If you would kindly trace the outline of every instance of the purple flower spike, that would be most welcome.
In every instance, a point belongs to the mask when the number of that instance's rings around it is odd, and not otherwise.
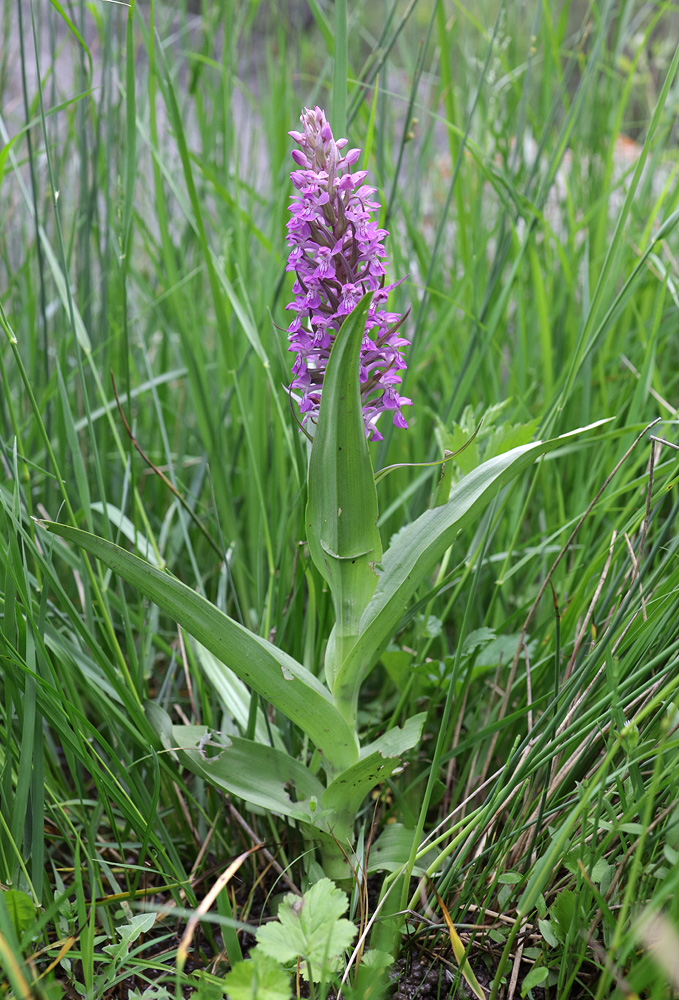
[[[298,400],[303,423],[317,422],[325,371],[334,339],[343,321],[367,291],[375,291],[369,310],[361,349],[360,378],[366,433],[370,440],[382,440],[376,423],[383,412],[389,411],[396,427],[408,427],[400,407],[413,404],[396,390],[406,366],[400,349],[410,343],[400,335],[404,316],[385,310],[389,291],[401,282],[384,286],[386,256],[383,241],[389,234],[372,220],[372,212],[381,208],[372,197],[376,190],[364,184],[367,171],[350,171],[362,152],[354,147],[341,154],[349,140],[335,138],[321,108],[305,109],[301,117],[303,132],[293,131],[289,133],[302,149],[291,152],[296,165],[290,176],[296,192],[292,197],[287,242],[291,248],[286,269],[295,273],[294,300],[285,307],[295,315],[288,328],[290,350],[296,353],[290,390]]]

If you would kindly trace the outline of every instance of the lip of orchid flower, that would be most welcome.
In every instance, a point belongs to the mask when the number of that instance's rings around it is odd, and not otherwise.
[[[286,270],[295,273],[294,300],[285,307],[295,315],[288,327],[289,350],[296,353],[289,392],[300,408],[303,425],[317,421],[325,371],[334,339],[342,323],[366,292],[375,292],[368,311],[360,362],[363,411],[366,434],[371,441],[383,439],[376,425],[382,413],[389,412],[396,427],[408,427],[400,408],[413,403],[397,391],[406,363],[400,350],[410,342],[401,335],[405,316],[386,310],[388,294],[400,281],[384,286],[387,256],[383,241],[389,234],[372,220],[372,212],[381,207],[373,198],[375,189],[365,184],[367,170],[350,171],[362,153],[358,148],[347,149],[348,139],[335,139],[323,110],[305,108],[300,119],[303,130],[288,133],[301,148],[291,151],[295,166],[291,173],[293,187],[287,242],[290,249]]]

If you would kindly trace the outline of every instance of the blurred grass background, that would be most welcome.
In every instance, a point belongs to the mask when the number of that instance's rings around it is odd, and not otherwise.
[[[408,275],[393,295],[393,309],[408,309],[410,430],[389,432],[373,453],[375,465],[432,460],[467,439],[485,413],[483,429],[455,470],[521,442],[610,417],[596,438],[551,457],[500,497],[478,526],[462,535],[411,612],[362,699],[365,731],[397,724],[424,705],[430,718],[421,756],[379,799],[379,824],[395,819],[414,829],[446,695],[456,698],[427,832],[443,821],[451,853],[437,883],[475,963],[498,988],[515,967],[556,996],[667,996],[678,924],[677,708],[677,424],[679,361],[676,4],[638,2],[394,3],[349,4],[347,87],[349,142],[361,146],[389,228],[389,280]],[[332,6],[234,1],[200,6],[5,3],[0,58],[0,396],[2,660],[0,882],[26,893],[34,907],[24,925],[0,904],[7,988],[101,997],[126,980],[196,989],[196,975],[174,973],[175,916],[160,918],[150,942],[168,934],[158,967],[141,945],[116,960],[103,951],[146,889],[158,904],[191,907],[249,837],[218,794],[178,771],[147,722],[143,702],[155,699],[177,717],[225,728],[234,722],[207,679],[202,654],[157,610],[83,556],[40,532],[32,517],[62,518],[136,548],[209,596],[226,611],[318,671],[331,622],[331,603],[303,548],[306,457],[287,400],[285,238],[291,143],[287,135],[305,105],[332,106]],[[437,472],[402,469],[379,484],[384,542],[430,502]],[[296,834],[273,817],[247,816],[247,823],[284,865],[295,860]],[[588,514],[521,637],[528,613],[564,543],[639,434],[655,419]],[[639,912],[668,914],[669,947],[654,948]],[[222,972],[220,943],[207,929],[195,967]],[[256,897],[249,889],[219,903],[227,940],[230,908],[246,919]],[[413,922],[413,939],[425,956],[442,954],[441,932]]]

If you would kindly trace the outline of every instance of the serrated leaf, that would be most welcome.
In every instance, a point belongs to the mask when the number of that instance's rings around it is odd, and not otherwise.
[[[314,983],[324,980],[335,971],[337,960],[351,944],[357,932],[352,922],[342,917],[348,907],[347,897],[328,879],[320,879],[301,898],[293,894],[287,894],[279,908],[278,919],[259,928],[257,932],[258,945],[270,957],[281,963],[290,963],[301,957],[304,963],[302,970],[305,979],[313,978]]]
[[[612,866],[602,857],[595,862],[591,875],[593,882],[598,885],[608,878],[610,879],[612,871]]]
[[[372,948],[364,953],[357,971],[357,975],[353,986],[350,981],[344,985],[343,993],[349,1000],[381,1000],[385,996],[390,985],[386,971],[394,962],[393,956],[387,952],[376,948]]]
[[[419,616],[420,630],[423,636],[433,639],[438,637],[441,633],[443,629],[443,624],[440,619],[433,615],[430,615],[425,618],[424,616]]]
[[[28,928],[30,928],[35,921],[36,911],[34,904],[29,896],[21,890],[7,889],[2,892],[2,896],[18,938],[21,938]]]
[[[290,977],[273,958],[269,957],[261,948],[253,948],[247,960],[237,963],[224,978],[224,985],[229,1000],[291,1000]]]
[[[529,422],[516,424],[504,423],[492,429],[484,448],[484,459],[491,457],[521,445],[529,443],[534,437],[539,421],[534,420]]]
[[[468,656],[478,648],[487,644],[496,638],[496,633],[494,629],[486,627],[482,627],[469,633],[465,638],[463,645],[462,654]]]
[[[470,472],[479,464],[479,444],[477,439],[470,441],[474,432],[473,419],[473,414],[471,414],[471,420],[467,422],[463,421],[463,425],[454,423],[452,430],[446,430],[442,425],[437,428],[437,434],[442,450],[447,450],[457,455],[453,460],[464,475]]]
[[[172,997],[165,986],[153,984],[147,987],[141,992],[137,989],[133,989],[129,994],[129,1000],[172,1000]],[[207,996],[200,993],[200,986],[198,992],[194,993],[194,1000],[210,1000]],[[223,997],[223,990],[215,996],[219,998]]]
[[[550,914],[557,926],[559,932],[558,937],[563,941],[568,933],[576,914],[577,902],[576,897],[573,891],[568,889],[564,889],[559,892],[556,897],[550,908]]]
[[[361,960],[361,964],[368,967],[379,969],[387,969],[393,962],[393,957],[388,952],[375,948],[365,951]]]
[[[116,545],[87,532],[54,522],[38,522],[47,530],[88,551],[156,604],[200,642],[252,689],[264,697],[304,731],[322,752],[330,765],[339,770],[353,763],[359,757],[355,732],[335,706],[327,689],[312,673],[286,653],[231,619],[203,597],[175,578]]]

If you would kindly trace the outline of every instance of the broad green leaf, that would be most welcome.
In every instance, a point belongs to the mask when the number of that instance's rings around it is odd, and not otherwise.
[[[380,754],[384,757],[392,757],[401,755],[415,746],[419,741],[424,723],[426,719],[426,713],[419,713],[406,721],[402,727],[394,727],[372,742],[361,748],[360,756],[362,760],[376,753]]]
[[[330,767],[339,770],[351,765],[359,757],[355,734],[333,703],[328,691],[316,677],[292,657],[234,621],[193,590],[170,575],[114,544],[91,534],[63,524],[40,521],[43,527],[91,553],[129,583],[135,586],[209,650],[253,690],[260,694],[306,733],[321,751]]]
[[[427,713],[420,713],[407,721],[403,727],[395,727],[367,746],[362,748],[359,761],[336,776],[325,792],[323,798],[323,805],[337,815],[347,814],[351,816],[355,815],[365,797],[372,788],[390,776],[401,761],[401,755],[418,743]]]
[[[357,932],[352,922],[342,918],[348,907],[348,898],[328,879],[322,879],[310,888],[301,898],[291,893],[286,895],[279,909],[277,921],[269,923],[259,928],[257,932],[258,945],[272,958],[281,963],[294,962],[298,957],[303,960],[302,973],[306,979],[313,978],[314,983],[323,980],[335,971],[337,959],[351,944]]]
[[[224,711],[238,726],[241,732],[246,732],[249,719],[251,693],[247,687],[236,675],[201,644],[194,640],[193,644],[198,661],[202,670],[208,678],[222,703]],[[258,705],[253,739],[261,743],[269,743],[269,733],[273,736],[274,745],[281,749],[285,749],[278,727],[271,723],[267,723],[263,710]]]
[[[576,436],[581,435],[605,422],[601,421],[551,440],[518,447],[491,459],[472,471],[453,487],[448,504],[426,511],[410,525],[401,530],[384,556],[377,588],[361,619],[358,639],[342,664],[336,682],[336,687],[359,686],[393,635],[410,600],[419,586],[432,572],[461,529],[480,514],[503,487],[540,456]]]
[[[354,817],[365,797],[372,788],[389,777],[400,763],[400,755],[413,747],[419,741],[423,724],[426,718],[426,713],[422,713],[406,721],[404,728],[396,727],[368,746],[362,749],[359,761],[336,776],[325,792],[322,799],[323,806],[339,816],[346,815]]]
[[[377,527],[378,505],[373,471],[364,427],[359,377],[360,352],[371,295],[367,294],[346,319],[336,337],[325,374],[319,415],[309,462],[306,518],[307,536],[312,559],[330,587],[335,608],[336,622],[326,661],[326,679],[339,704],[353,707],[356,692],[350,689],[343,692],[335,689],[336,669],[343,657],[343,649],[356,639],[360,617],[375,591],[378,581],[373,567],[382,557],[380,534]]]
[[[224,986],[229,1000],[291,1000],[290,977],[281,967],[279,963],[270,957],[260,948],[254,948],[250,953],[250,957],[242,962],[238,962],[224,978]]]
[[[325,788],[307,767],[285,752],[270,746],[238,737],[227,738],[213,733],[206,727],[181,725],[172,727],[173,747],[182,762],[207,781],[241,798],[251,804],[305,822],[319,824],[324,828],[320,810],[315,810],[315,804],[320,802]],[[291,798],[288,789],[294,789],[296,802]]]
[[[36,909],[30,897],[24,891],[12,889],[7,889],[1,893],[18,938],[21,938],[25,932],[34,923],[36,916]]]
[[[405,869],[409,859],[415,833],[400,823],[394,823],[386,826],[384,830],[370,849],[367,868],[368,874],[380,871],[396,872]],[[424,875],[429,865],[435,862],[437,854],[436,849],[432,849],[417,860],[413,868],[413,875]]]

